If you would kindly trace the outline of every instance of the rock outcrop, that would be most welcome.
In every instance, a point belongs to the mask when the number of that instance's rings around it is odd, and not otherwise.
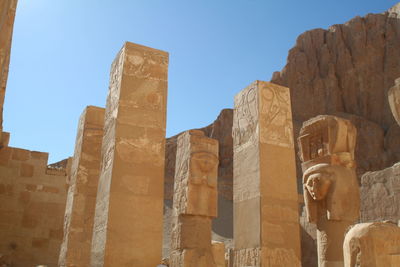
[[[400,148],[397,143],[400,136],[400,132],[391,113],[387,99],[387,92],[394,84],[395,79],[400,76],[400,3],[383,14],[369,14],[364,17],[357,17],[344,24],[331,26],[328,30],[318,29],[305,32],[298,37],[296,44],[289,52],[287,64],[281,72],[275,72],[271,81],[275,83],[289,87],[291,91],[293,116],[296,126],[315,116],[322,114],[329,114],[343,117],[349,119],[356,125],[359,132],[357,138],[356,158],[358,166],[357,172],[359,176],[367,171],[377,170],[387,167],[400,160],[399,154]],[[395,143],[395,147],[384,146]]]
[[[290,50],[288,57],[287,64],[281,72],[274,73],[271,81],[291,88],[292,109],[296,139],[303,122],[320,114],[329,114],[345,118],[351,121],[357,127],[357,143],[355,153],[359,182],[364,173],[370,171],[377,171],[388,167],[400,160],[400,128],[396,123],[391,113],[387,97],[387,92],[394,84],[396,78],[400,77],[400,3],[382,14],[369,14],[364,17],[357,17],[342,25],[333,25],[328,30],[318,29],[307,31],[298,37],[295,47]],[[393,198],[392,189],[387,189],[395,178],[396,166],[385,171],[367,173],[362,178],[362,212],[361,216],[363,221],[377,220],[383,217],[389,219],[398,215],[399,206],[387,211],[384,205]],[[304,213],[300,219],[302,226],[302,260],[303,266],[317,266],[316,258],[315,226],[305,223]],[[300,182],[301,173],[300,163],[298,158],[298,177]],[[383,198],[386,202],[381,203],[379,199]],[[374,202],[374,209],[369,203]],[[371,192],[378,193],[371,196]],[[381,181],[376,177],[381,177]]]

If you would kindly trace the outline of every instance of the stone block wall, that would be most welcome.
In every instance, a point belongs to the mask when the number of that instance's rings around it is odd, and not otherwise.
[[[47,168],[48,153],[33,151],[10,147],[2,147],[0,151],[0,265],[5,264],[15,267],[33,266],[41,264],[51,267],[57,265],[60,245],[63,237],[63,226],[67,187],[66,178],[68,173],[62,168]]]

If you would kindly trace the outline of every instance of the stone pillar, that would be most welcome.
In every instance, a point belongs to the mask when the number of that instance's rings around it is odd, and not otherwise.
[[[5,94],[6,87],[8,75],[10,58],[12,36],[15,16],[17,4],[17,0],[1,0],[0,3],[0,147],[3,146],[2,133],[3,129],[2,125],[3,119],[3,109]]]
[[[212,241],[212,251],[215,264],[216,267],[227,267],[228,262],[227,261],[225,257],[225,244],[222,242]]]
[[[354,152],[356,141],[356,128],[347,120],[332,116],[324,115],[313,118],[303,123],[298,140],[299,144],[300,156],[302,161],[304,198],[308,221],[317,225],[318,258],[319,267],[334,267],[343,266],[343,243],[346,230],[359,219],[360,197],[358,182],[355,171]]]
[[[250,266],[301,266],[300,233],[298,211],[298,197],[296,185],[296,173],[290,93],[288,88],[261,81],[256,81],[235,96],[234,120],[233,125],[234,155],[234,267]]]
[[[392,267],[399,266],[400,252],[400,227],[393,223],[388,221],[382,222],[361,223],[354,225],[346,234],[343,245],[344,261],[344,267],[354,267],[358,266],[367,267]]]
[[[104,118],[104,108],[92,106],[88,106],[81,115],[78,126],[78,131],[76,139],[74,156],[72,162],[70,178],[70,186],[68,191],[64,225],[64,235],[59,258],[59,266],[80,266],[82,267],[90,265],[90,255],[97,190],[100,171],[101,153],[101,149],[103,136]]]
[[[391,110],[394,117],[397,123],[400,125],[400,78],[397,78],[395,81],[395,85],[391,88],[389,89],[388,94],[388,99]]]
[[[158,50],[127,42],[123,47],[112,64],[110,83],[105,115],[104,136],[102,146],[102,165],[97,196],[91,260],[91,266],[127,266],[144,267],[155,266],[161,262],[163,209],[163,196],[167,87],[168,53]]]
[[[218,141],[204,136],[204,132],[197,130],[190,130],[179,136],[178,141],[175,175],[174,190],[172,228],[172,239],[170,261],[170,267],[199,267],[203,266],[212,267],[216,267],[213,256],[211,240],[212,221],[217,215],[217,193],[218,151]]]

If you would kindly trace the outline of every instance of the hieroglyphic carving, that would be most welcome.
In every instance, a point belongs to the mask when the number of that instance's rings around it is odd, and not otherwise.
[[[232,129],[234,144],[234,149],[235,151],[244,149],[246,143],[250,143],[247,145],[258,143],[258,114],[259,116],[258,107],[258,91],[257,82],[253,82],[255,83],[250,84],[247,88],[235,96],[235,103],[237,103],[235,107],[237,111],[234,116],[233,123],[233,131]]]
[[[361,178],[361,221],[366,222],[384,220],[389,220],[395,222],[400,221],[400,209],[398,203],[400,203],[400,162],[391,167],[380,171],[365,173]]]
[[[283,87],[270,84],[260,91],[261,102],[260,111],[263,128],[260,134],[260,142],[275,145],[286,147],[293,147],[294,143],[293,138],[293,128],[290,98],[290,92]]]
[[[162,237],[163,179],[165,151],[166,103],[167,89],[168,53],[158,50],[127,42],[118,54],[112,65],[110,77],[110,85],[106,108],[105,129],[102,151],[102,168],[99,184],[96,205],[95,225],[92,246],[91,266],[128,265],[143,266],[156,265],[161,261]]]
[[[233,262],[235,267],[250,266],[271,266],[278,262],[284,265],[293,266],[300,266],[300,236],[298,216],[298,200],[296,187],[292,121],[290,107],[290,92],[288,88],[261,81],[255,81],[235,96],[235,104],[233,126],[234,152],[234,231],[235,253],[236,257]],[[291,261],[286,265],[286,260]]]
[[[237,266],[256,267],[261,267],[261,249],[259,248],[249,248],[247,249],[233,250],[232,252],[234,256],[233,257],[233,266]]]

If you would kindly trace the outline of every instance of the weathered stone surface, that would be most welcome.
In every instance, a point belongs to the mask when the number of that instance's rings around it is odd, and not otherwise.
[[[289,89],[275,84],[260,81],[256,81],[235,96],[235,104],[233,125],[234,157],[234,231],[235,253],[234,266],[244,266],[248,265],[261,266],[300,266],[300,236],[298,216],[298,196],[296,186],[296,179],[292,120]]]
[[[212,220],[212,240],[224,241],[229,246],[231,245],[233,236],[233,205],[232,201],[233,187],[233,156],[232,135],[233,109],[224,109],[213,123],[206,127],[199,129],[208,137],[218,140],[219,145],[218,150],[219,163],[218,168],[218,217]],[[166,258],[169,252],[171,242],[170,238],[172,214],[172,203],[176,158],[177,140],[182,133],[166,139],[164,199],[164,224],[163,247],[163,254]]]
[[[399,3],[396,7],[382,14],[369,14],[364,17],[357,17],[344,24],[333,25],[328,30],[318,29],[305,32],[298,37],[296,44],[289,52],[287,64],[281,72],[274,73],[271,82],[289,87],[291,91],[293,119],[295,125],[321,114],[328,114],[341,116],[345,113],[361,117],[357,120],[364,120],[364,125],[373,123],[372,132],[363,136],[363,140],[357,143],[356,154],[357,164],[361,167],[356,170],[359,177],[366,171],[380,170],[400,160],[400,146],[389,151],[382,147],[384,135],[395,122],[392,116],[387,99],[388,90],[393,86],[396,78],[400,77],[400,30],[400,20]],[[295,138],[297,138],[299,131],[295,128]],[[395,136],[399,140],[400,135]]]
[[[3,107],[7,81],[9,68],[10,57],[12,36],[15,16],[17,4],[17,0],[2,0],[0,3],[0,146],[4,142],[2,141],[3,121]]]
[[[372,172],[368,172],[363,175],[361,179],[361,222],[367,222],[383,220],[389,220],[393,222],[400,221],[400,163],[393,165],[393,166],[380,171]]]
[[[347,233],[344,241],[343,248],[345,262],[344,267],[350,267],[362,266],[371,267],[376,267],[399,266],[398,261],[400,254],[400,227],[393,223],[387,222],[374,222],[372,223],[363,223],[357,224],[350,229]]]
[[[72,160],[71,173],[64,220],[64,236],[59,259],[59,266],[90,266],[90,255],[97,190],[100,171],[101,153],[104,123],[104,108],[88,106],[81,115],[78,126],[78,131],[76,139],[74,156]]]
[[[211,220],[217,216],[217,184],[218,162],[218,141],[205,136],[203,132],[199,130],[189,130],[178,137],[175,175],[173,205],[172,232],[171,242],[170,267],[190,267],[203,266],[216,267],[213,255],[211,240]]]
[[[307,214],[307,221],[317,225],[318,257],[319,266],[343,266],[343,253],[342,249],[345,231],[351,225],[359,219],[360,196],[359,188],[355,171],[354,153],[356,141],[356,129],[350,121],[327,115],[322,115],[311,119],[303,124],[298,140],[301,160],[302,160],[304,201]]]
[[[213,241],[211,246],[212,252],[216,267],[226,267],[227,261],[226,263],[225,254],[225,246],[223,242],[217,242]]]
[[[136,266],[140,267],[155,266],[161,261],[162,237],[162,221],[165,142],[168,53],[154,49],[126,42],[112,64],[109,90],[105,115],[104,135],[102,149],[102,165],[97,196],[91,259],[91,266]]]
[[[0,151],[0,253],[0,263],[12,266],[35,266],[41,264],[45,264],[49,266],[57,266],[58,258],[63,235],[63,222],[66,198],[67,174],[66,169],[58,169],[56,173],[50,175],[47,166],[48,153],[39,152],[10,147],[2,147]]]

